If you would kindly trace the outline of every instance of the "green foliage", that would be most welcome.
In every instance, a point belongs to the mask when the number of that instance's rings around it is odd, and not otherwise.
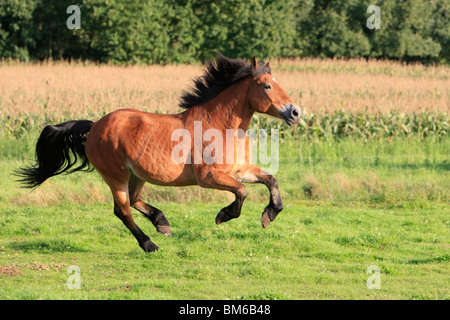
[[[449,59],[448,50],[441,50],[449,45],[450,34],[450,30],[447,22],[445,27],[442,20],[445,16],[448,22],[449,17],[449,1],[441,1],[425,2],[416,0],[412,1],[399,2],[383,1],[380,5],[382,17],[382,28],[379,30],[367,30],[372,49],[370,53],[370,57],[384,57],[394,59],[402,59],[408,61],[442,61],[448,63]],[[440,33],[439,37],[436,33]]]
[[[450,116],[445,113],[402,113],[396,112],[372,114],[364,112],[353,113],[342,110],[337,110],[333,112],[321,114],[307,113],[303,115],[298,126],[293,131],[283,122],[266,117],[260,117],[255,114],[252,124],[255,128],[269,128],[279,129],[282,137],[287,134],[302,139],[324,140],[331,139],[337,140],[348,137],[364,139],[364,141],[396,137],[404,137],[422,139],[430,136],[438,139],[447,136],[449,132]]]
[[[36,4],[36,0],[9,0],[0,2],[0,57],[10,57],[15,59],[28,60],[29,58],[29,48],[34,46],[33,25],[32,17]]]
[[[304,31],[305,49],[304,55],[310,56],[329,57],[353,57],[368,56],[370,52],[370,45],[368,39],[364,33],[366,26],[366,20],[369,15],[366,15],[367,5],[358,1],[315,1],[314,5],[311,9],[310,14],[310,18],[300,22]]]
[[[77,3],[81,10],[81,30],[69,30],[66,26],[66,8],[73,3],[69,1],[19,0],[2,0],[0,4],[0,56],[24,60],[33,59],[88,59],[102,62],[125,63],[179,63],[204,61],[213,57],[219,51],[231,57],[246,58],[256,55],[263,58],[308,56],[317,57],[367,57],[397,59],[408,61],[437,62],[448,63],[450,55],[448,44],[450,40],[450,2],[446,0],[427,2],[419,1],[377,1],[381,14],[381,30],[369,30],[365,24],[371,14],[366,12],[368,6],[374,3],[369,1],[323,0],[282,1],[266,0],[222,0],[213,2],[202,0],[153,0],[149,1],[129,0],[82,0]]]
[[[393,112],[373,114],[364,112],[353,113],[342,110],[337,110],[331,113],[326,112],[323,114],[305,113],[296,127],[291,128],[283,121],[263,115],[255,114],[251,124],[251,128],[260,129],[279,129],[281,138],[290,135],[297,139],[327,140],[329,139],[338,140],[349,137],[366,141],[397,137],[411,138],[420,140],[429,137],[437,139],[449,136],[450,115],[440,112],[406,113]],[[0,120],[2,124],[0,128],[0,135],[12,139],[21,139],[31,133],[36,133],[49,123],[59,123],[77,117],[72,114],[64,114],[57,116],[49,114],[42,115],[25,113],[17,117],[3,116]],[[97,119],[104,115],[93,113],[85,113],[78,115],[80,118]]]

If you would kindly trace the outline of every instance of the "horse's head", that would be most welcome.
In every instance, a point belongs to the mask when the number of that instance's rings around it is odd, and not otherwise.
[[[251,106],[256,112],[268,114],[284,120],[290,126],[297,124],[300,120],[302,113],[300,108],[294,104],[292,99],[286,93],[272,75],[269,67],[269,63],[265,64],[260,61],[258,62],[254,56],[251,65],[253,72],[253,80],[250,86],[249,93],[249,101]]]

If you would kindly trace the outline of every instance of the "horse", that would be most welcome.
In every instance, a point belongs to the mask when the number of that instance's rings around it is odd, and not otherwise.
[[[195,141],[194,126],[201,124],[200,135],[212,129],[225,135],[228,130],[247,130],[255,112],[269,115],[283,120],[290,126],[299,123],[302,112],[271,74],[270,64],[253,57],[250,62],[229,58],[219,53],[216,58],[206,63],[203,74],[193,80],[193,85],[182,93],[179,106],[185,110],[177,114],[155,114],[132,109],[122,109],[111,112],[96,122],[88,120],[74,120],[55,125],[47,125],[42,131],[36,144],[36,162],[15,171],[22,186],[34,189],[52,176],[80,171],[97,171],[109,187],[114,201],[114,213],[132,233],[144,251],[151,252],[159,249],[136,224],[133,219],[131,208],[136,209],[152,222],[158,232],[168,236],[172,235],[170,223],[162,211],[141,200],[141,192],[145,183],[174,187],[197,185],[201,187],[228,191],[234,194],[236,200],[219,211],[215,219],[216,225],[240,217],[243,203],[247,196],[247,190],[243,183],[262,183],[268,188],[271,198],[260,219],[265,229],[283,209],[278,183],[274,176],[251,163],[247,155],[239,164],[235,161],[224,161],[227,156],[223,143],[218,144],[217,138],[199,142]],[[202,152],[211,144],[215,145],[215,161],[206,161]],[[179,142],[173,133],[178,131],[188,133],[190,141]],[[173,158],[174,150],[187,152],[181,156]],[[248,149],[248,137],[236,137],[245,140],[244,151]],[[238,148],[231,157],[236,160],[236,153],[243,151]]]

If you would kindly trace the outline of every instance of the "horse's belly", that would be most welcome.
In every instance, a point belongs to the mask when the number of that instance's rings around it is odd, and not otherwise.
[[[160,161],[156,160],[141,164],[142,163],[134,163],[129,164],[130,170],[140,179],[149,183],[157,185],[178,186],[196,185],[197,183],[196,179],[189,165],[177,165],[168,160]]]

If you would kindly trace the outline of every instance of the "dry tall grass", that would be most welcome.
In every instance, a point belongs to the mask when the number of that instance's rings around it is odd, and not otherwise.
[[[16,116],[20,113],[61,113],[65,111],[74,114],[79,114],[87,110],[94,112],[107,112],[121,108],[131,107],[148,111],[179,112],[178,99],[184,89],[188,88],[192,79],[202,74],[202,67],[197,65],[161,66],[121,66],[74,63],[48,62],[39,64],[8,62],[0,62],[0,115]],[[271,61],[273,74],[295,101],[308,112],[321,112],[344,108],[349,111],[360,111],[366,109],[370,112],[398,110],[402,112],[443,111],[448,113],[450,103],[450,68],[443,66],[406,65],[393,62],[353,60],[286,59]]]

